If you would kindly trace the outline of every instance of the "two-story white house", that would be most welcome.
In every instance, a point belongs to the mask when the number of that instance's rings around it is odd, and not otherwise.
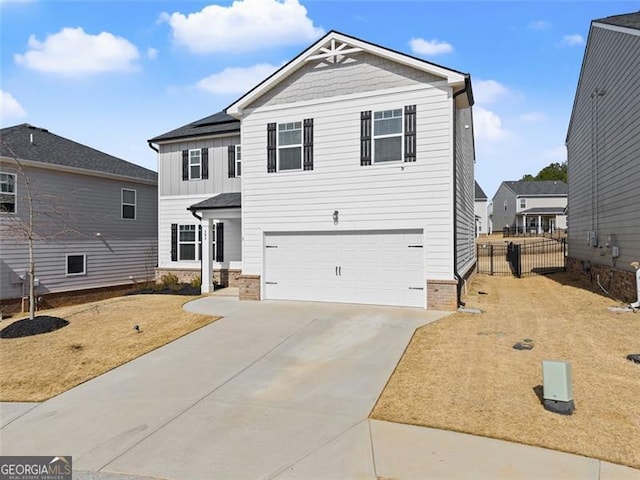
[[[395,305],[442,309],[456,309],[463,280],[472,274],[475,263],[474,158],[472,113],[473,97],[469,75],[332,31],[227,108],[225,113],[239,121],[240,130],[218,130],[171,138],[166,134],[151,140],[159,145],[160,201],[160,269],[202,266],[202,292],[210,291],[218,270],[227,268],[243,299],[275,299]],[[206,156],[201,148],[207,148],[215,179],[191,179],[191,168]],[[188,237],[196,246],[184,248],[182,223],[193,226]],[[219,223],[223,223],[224,258],[218,263]],[[188,253],[190,260],[182,261],[181,249]],[[232,163],[235,167],[235,178],[229,179]],[[233,256],[227,255],[233,243]]]
[[[496,192],[491,203],[491,213],[492,231],[501,231],[506,228],[513,234],[527,234],[540,235],[566,229],[567,225],[566,209],[568,189],[567,184],[561,181],[503,181]]]

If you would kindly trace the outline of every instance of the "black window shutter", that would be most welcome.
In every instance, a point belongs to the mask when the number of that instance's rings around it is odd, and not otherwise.
[[[228,148],[228,177],[231,178],[235,178],[236,174],[235,173],[235,153],[236,149],[235,145],[229,145]]]
[[[303,170],[313,170],[313,119],[305,119],[303,123],[304,127],[303,134]]]
[[[405,146],[404,153],[404,162],[416,162],[416,105],[409,105],[404,107],[404,142]]]
[[[277,151],[276,132],[276,123],[269,123],[267,126],[267,169],[268,173],[276,172],[276,155]]]
[[[371,165],[372,156],[371,141],[371,132],[372,128],[371,121],[371,111],[362,111],[361,114],[361,166]]]
[[[176,224],[171,224],[171,261],[177,261],[178,259],[178,225]]]
[[[216,241],[215,262],[223,262],[224,256],[224,232],[223,223],[220,222],[216,224]]]
[[[189,180],[189,151],[187,150],[183,150],[182,153],[182,179],[185,180]]]
[[[196,260],[201,260],[202,244],[202,224],[198,225],[198,229],[197,248],[197,256]]]
[[[209,177],[209,162],[208,155],[209,149],[207,148],[202,148],[201,151],[201,179],[208,179]]]

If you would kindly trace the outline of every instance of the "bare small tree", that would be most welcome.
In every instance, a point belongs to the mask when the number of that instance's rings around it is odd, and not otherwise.
[[[4,224],[12,231],[27,242],[29,260],[27,275],[28,279],[29,319],[35,319],[36,301],[35,289],[36,273],[35,241],[51,239],[75,230],[68,227],[62,209],[58,208],[55,199],[48,196],[40,196],[40,203],[36,202],[30,178],[22,162],[9,146],[3,144],[3,149],[8,153],[16,167],[17,173],[23,181],[26,193],[27,217],[23,218],[18,215],[9,217]],[[46,217],[55,220],[56,227],[54,232],[39,228],[38,220]]]

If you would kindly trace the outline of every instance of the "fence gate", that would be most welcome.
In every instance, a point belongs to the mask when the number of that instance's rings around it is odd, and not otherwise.
[[[566,270],[566,238],[557,240],[544,240],[527,243],[518,243],[512,242],[501,244],[477,244],[476,248],[477,266],[477,273],[492,275],[513,275],[519,278],[524,276],[549,274]]]

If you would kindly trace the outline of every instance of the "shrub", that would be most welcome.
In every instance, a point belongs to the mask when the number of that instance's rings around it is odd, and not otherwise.
[[[167,273],[161,277],[161,283],[164,287],[174,289],[178,287],[179,285],[179,281],[178,277],[174,274],[170,273]]]
[[[198,275],[194,277],[190,283],[191,287],[196,288],[200,288],[201,286],[202,280],[201,282],[201,277],[202,276]]]

